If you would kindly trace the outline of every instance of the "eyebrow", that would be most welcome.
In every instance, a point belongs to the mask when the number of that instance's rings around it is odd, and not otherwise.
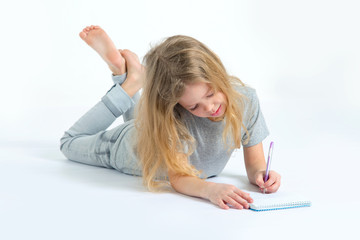
[[[206,92],[202,98],[203,98],[213,89],[209,88],[207,92]],[[189,108],[192,106],[196,105],[197,103],[189,105],[186,107]]]

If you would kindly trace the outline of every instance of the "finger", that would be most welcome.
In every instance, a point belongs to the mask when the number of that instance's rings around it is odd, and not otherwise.
[[[238,194],[235,193],[229,197],[233,198],[237,203],[238,203],[242,205],[244,208],[248,209],[249,207],[249,201],[245,199],[238,195]]]
[[[131,57],[131,52],[130,51],[126,49],[122,49],[120,52],[120,53],[124,58],[128,58]]]
[[[273,172],[270,172],[268,181],[265,182],[264,187],[267,188],[274,184],[277,181],[280,176],[277,174]]]
[[[128,50],[124,50],[120,52],[120,53],[125,60],[125,61],[135,63],[140,63],[138,56],[134,53],[133,53]]]
[[[264,180],[262,174],[259,174],[256,179],[255,181],[258,186],[260,187],[264,187]]]
[[[224,200],[235,208],[238,209],[243,209],[244,207],[243,205],[236,201],[232,198],[230,196],[226,196]]]
[[[273,186],[271,187],[266,189],[266,193],[274,193],[278,190],[279,186]]]
[[[269,177],[268,181],[265,182],[263,188],[268,188],[273,185],[276,181],[276,178],[272,178],[270,179]]]
[[[133,52],[127,49],[123,49],[121,52],[121,54],[124,54],[129,56],[138,58],[138,56]]]
[[[270,193],[268,190],[268,188],[259,188],[259,191],[262,193]]]
[[[124,56],[125,55],[129,55],[130,54],[130,50],[126,49],[119,49],[119,50],[122,56],[123,55]]]
[[[271,193],[275,192],[279,189],[281,182],[279,179],[278,181],[276,181],[273,185],[268,188],[267,187],[267,192]]]
[[[253,200],[250,196],[250,194],[240,190],[241,189],[235,189],[234,193],[241,197],[243,199],[247,201],[248,203],[252,203],[253,201]]]
[[[228,208],[229,210],[229,206],[225,204],[223,200],[219,200],[217,203],[217,205],[223,209],[227,210]]]

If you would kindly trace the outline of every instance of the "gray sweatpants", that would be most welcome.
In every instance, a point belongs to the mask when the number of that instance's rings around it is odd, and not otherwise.
[[[136,102],[138,102],[140,95],[138,91],[131,99],[121,87],[121,85],[126,78],[126,74],[118,76],[113,76],[113,80],[115,84],[100,101],[76,122],[63,136],[60,140],[60,149],[67,158],[74,161],[100,167],[114,168],[124,173],[134,175],[141,175],[141,169],[138,163],[138,159],[136,155],[135,142],[134,110]],[[122,114],[124,123],[110,130],[106,129]]]

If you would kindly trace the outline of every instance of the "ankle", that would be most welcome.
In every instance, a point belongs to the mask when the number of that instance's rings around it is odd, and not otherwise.
[[[127,78],[121,85],[121,86],[127,94],[131,97],[132,97],[141,89],[142,85],[137,82],[132,80],[131,78]]]
[[[110,70],[111,70],[113,75],[115,76],[116,75],[122,75],[126,73],[126,69],[125,62],[123,65],[119,67],[114,67],[116,66],[109,65]]]

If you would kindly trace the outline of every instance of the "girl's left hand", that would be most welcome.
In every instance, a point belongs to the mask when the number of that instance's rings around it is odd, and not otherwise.
[[[255,173],[256,184],[260,187],[260,191],[263,192],[265,188],[265,192],[268,193],[273,193],[277,191],[279,189],[281,181],[281,175],[274,171],[270,171],[268,181],[267,180],[264,184],[265,171],[257,171],[259,172]]]

